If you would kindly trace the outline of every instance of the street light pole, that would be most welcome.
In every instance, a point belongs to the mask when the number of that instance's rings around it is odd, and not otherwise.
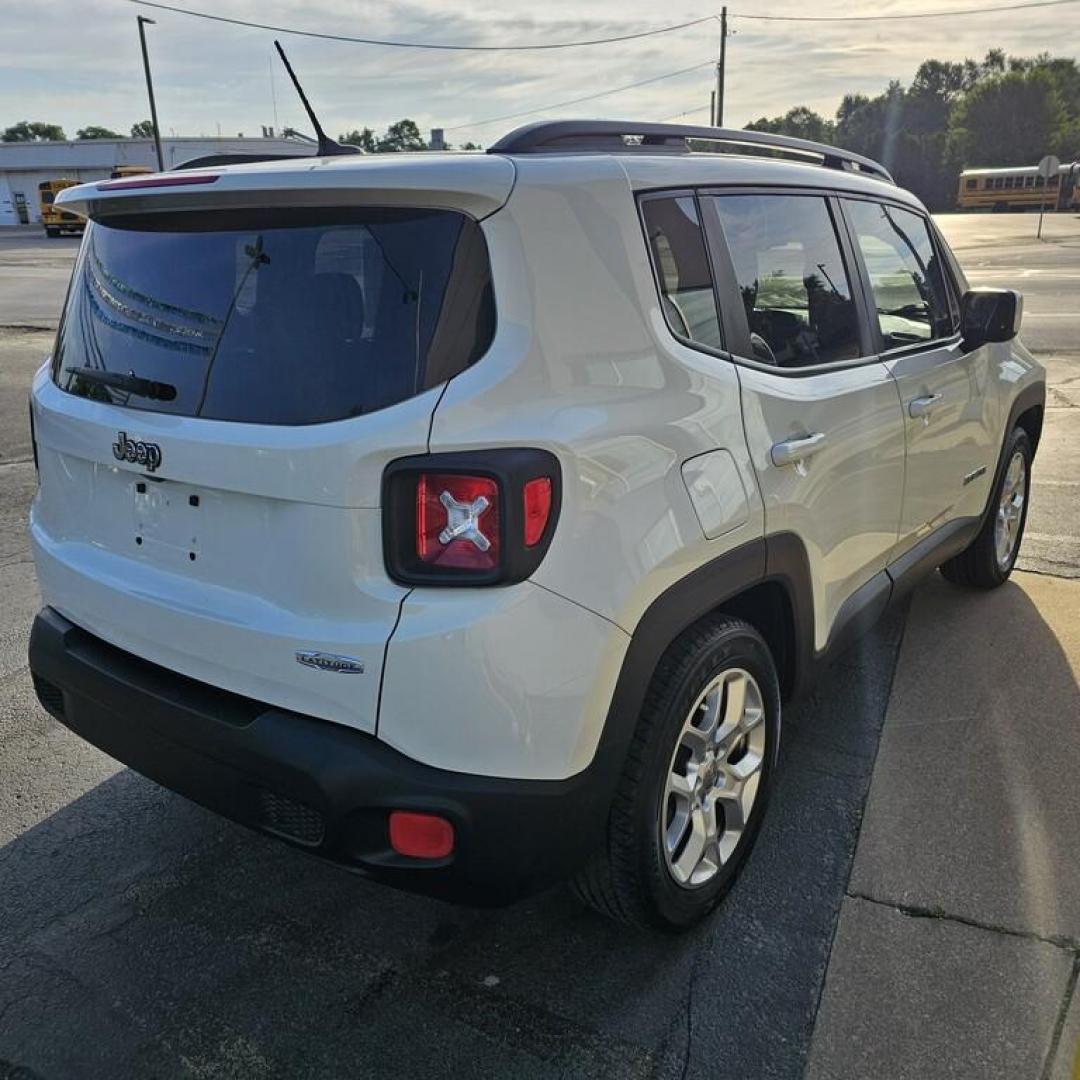
[[[715,122],[714,126],[719,127],[723,126],[726,54],[726,39],[728,35],[727,24],[727,7],[723,5],[720,19],[721,24],[720,52],[716,71],[717,81],[716,95]]]
[[[165,171],[156,107],[144,29],[145,24],[155,25],[155,20],[139,15],[137,19],[146,81],[150,107],[158,167],[161,172]]]

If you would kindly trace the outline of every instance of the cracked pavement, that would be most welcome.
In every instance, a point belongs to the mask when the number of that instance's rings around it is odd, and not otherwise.
[[[718,916],[688,936],[673,938],[631,933],[585,911],[561,888],[507,910],[475,912],[365,883],[217,818],[121,767],[56,724],[36,706],[25,665],[26,635],[38,601],[25,538],[25,514],[34,486],[24,397],[31,373],[52,342],[45,330],[25,329],[59,308],[75,244],[0,229],[0,325],[0,364],[0,937],[0,1078],[361,1076],[763,1078],[1008,1076],[1074,1080],[1061,1064],[1080,1035],[1076,974],[1080,892],[1068,774],[1077,775],[1077,712],[1056,711],[1076,684],[1076,609],[1080,556],[1076,487],[1080,405],[1079,320],[1039,314],[1073,310],[1080,222],[1051,221],[1053,242],[1037,250],[1021,236],[1031,217],[947,218],[945,230],[972,230],[957,246],[974,280],[997,285],[1023,270],[1028,312],[1024,338],[1048,361],[1054,388],[1023,553],[1025,575],[993,597],[996,611],[934,579],[914,595],[910,620],[891,618],[838,662],[810,699],[786,715],[779,784],[757,847]],[[1012,756],[1049,775],[1007,771]],[[29,265],[34,286],[8,289]]]

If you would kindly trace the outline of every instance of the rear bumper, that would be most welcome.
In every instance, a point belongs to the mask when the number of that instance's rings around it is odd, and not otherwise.
[[[35,619],[28,656],[38,696],[47,711],[83,738],[142,774],[234,820],[364,874],[409,890],[476,904],[502,904],[541,889],[573,873],[602,839],[613,778],[601,759],[569,780],[509,780],[440,770],[416,762],[369,735],[329,722],[277,708],[197,682],[110,646],[46,607]],[[389,846],[387,820],[392,808],[428,811],[444,815],[455,824],[456,848],[446,859],[429,862],[399,856]]]

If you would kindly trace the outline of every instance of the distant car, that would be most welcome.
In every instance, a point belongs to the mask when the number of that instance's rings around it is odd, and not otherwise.
[[[754,842],[776,774],[782,707],[928,570],[980,589],[1004,583],[1018,556],[1044,408],[1044,372],[1016,339],[1023,302],[1013,290],[972,289],[922,205],[873,161],[829,147],[760,133],[584,121],[534,124],[504,137],[486,154],[401,154],[223,166],[74,187],[57,201],[90,218],[53,356],[33,381],[32,411],[40,484],[29,523],[45,607],[34,623],[29,659],[40,701],[53,716],[122,762],[223,814],[384,882],[453,899],[499,904],[570,877],[584,900],[619,919],[666,928],[689,927],[717,905]],[[745,154],[699,152],[732,142]]]

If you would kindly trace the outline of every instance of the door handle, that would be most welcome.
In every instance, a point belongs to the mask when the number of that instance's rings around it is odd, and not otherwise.
[[[928,417],[936,406],[942,399],[944,395],[941,393],[934,393],[932,394],[918,397],[913,399],[909,402],[908,409],[910,417],[915,418],[923,418]]]
[[[823,447],[826,441],[826,435],[820,431],[810,435],[777,443],[771,449],[770,455],[773,464],[778,467],[797,463],[804,460]]]

